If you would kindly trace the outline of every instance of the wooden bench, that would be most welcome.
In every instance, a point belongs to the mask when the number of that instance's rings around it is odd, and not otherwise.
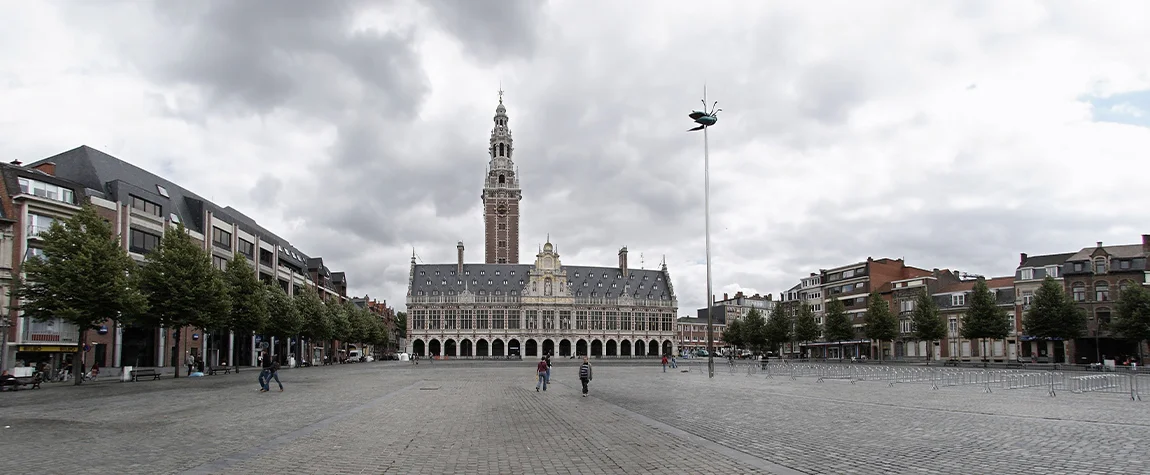
[[[209,370],[209,375],[216,375],[217,373],[230,374],[232,370],[231,367],[216,367]]]
[[[143,369],[139,370],[135,370],[131,371],[131,380],[135,382],[142,378],[152,377],[152,380],[158,380],[161,378],[161,374],[154,369]]]
[[[40,389],[42,380],[41,375],[37,374],[33,376],[16,377],[14,379],[4,383],[4,387],[10,388],[9,391],[15,391],[22,387],[26,388],[30,386],[33,389]]]

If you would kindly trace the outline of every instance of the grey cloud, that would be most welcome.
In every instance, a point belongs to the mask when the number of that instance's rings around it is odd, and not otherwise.
[[[278,178],[272,175],[265,173],[260,176],[252,187],[249,192],[251,198],[254,202],[263,207],[271,207],[279,200],[281,191],[283,187],[283,182]]]
[[[465,51],[476,57],[479,62],[496,62],[507,57],[529,58],[535,51],[539,30],[546,20],[542,14],[547,2],[543,0],[521,0],[513,1],[491,0],[427,0],[425,4],[450,33],[458,39]]]

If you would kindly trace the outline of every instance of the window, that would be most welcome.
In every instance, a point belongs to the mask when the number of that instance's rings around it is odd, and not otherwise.
[[[1028,306],[1032,304],[1034,296],[1033,291],[1023,291],[1021,297],[1023,306]]]
[[[213,255],[212,258],[213,266],[219,270],[223,271],[226,270],[228,261],[222,257]]]
[[[158,246],[161,238],[157,235],[149,233],[134,228],[130,229],[129,244],[129,251],[141,254],[146,254],[150,252]]]
[[[506,241],[502,240],[498,241],[498,247],[501,248],[505,248],[506,246]]]
[[[214,227],[212,229],[212,238],[213,244],[217,247],[228,250],[231,250],[231,240],[232,236],[230,232]]]
[[[52,217],[30,213],[28,214],[29,222],[27,229],[28,237],[38,237],[40,234],[49,230],[51,226],[56,220]]]
[[[133,209],[158,217],[162,217],[163,215],[161,206],[159,205],[133,195],[129,195],[130,201],[130,205]]]
[[[965,294],[957,294],[952,296],[952,306],[958,307],[965,306]]]
[[[506,228],[506,224],[504,223],[499,223],[498,225],[498,229],[501,230],[505,230]]]
[[[914,310],[915,301],[911,300],[904,300],[900,302],[900,308],[901,312],[910,312]]]
[[[1109,325],[1111,321],[1111,314],[1110,310],[1106,309],[1100,309],[1096,311],[1096,317],[1098,324],[1098,330],[1106,330]]]
[[[253,258],[254,250],[254,244],[241,238],[237,242],[237,249],[239,253],[249,258],[249,259]]]
[[[1020,279],[1023,280],[1032,280],[1033,278],[1033,269],[1023,269],[1022,271],[1021,269],[1021,274]]]
[[[1072,297],[1074,301],[1078,302],[1082,302],[1086,301],[1086,293],[1085,284],[1078,282],[1073,284],[1072,291]]]
[[[25,255],[25,262],[29,259],[34,257],[42,259],[46,259],[46,256],[43,250],[39,248],[29,247]]]
[[[912,320],[903,320],[899,323],[901,323],[901,333],[914,333],[915,329]]]
[[[261,248],[259,252],[260,252],[260,257],[259,259],[261,264],[271,267],[273,264],[273,255],[272,251]],[[423,271],[421,271],[421,275],[424,275]]]
[[[170,198],[168,192],[164,186],[157,184],[156,187],[159,195],[165,198]]]
[[[1095,290],[1096,294],[1095,301],[1102,302],[1109,301],[1109,287],[1107,282],[1095,282]]]
[[[75,204],[73,200],[73,190],[31,179],[20,177],[18,180],[22,193],[28,194],[61,202],[71,204]]]
[[[178,216],[174,213],[170,213],[169,216],[170,221],[173,223],[179,224],[180,220]]]
[[[1125,270],[1129,270],[1131,266],[1131,261],[1127,260],[1122,260],[1119,265],[1120,269]]]
[[[1094,274],[1102,274],[1106,273],[1106,262],[1105,258],[1100,257],[1095,259],[1094,264]]]
[[[1045,268],[1047,276],[1054,278],[1060,278],[1060,266],[1049,266]]]

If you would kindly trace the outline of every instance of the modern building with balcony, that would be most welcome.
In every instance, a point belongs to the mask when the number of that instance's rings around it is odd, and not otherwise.
[[[83,197],[83,186],[78,183],[53,176],[49,167],[28,167],[17,162],[0,164],[0,247],[0,332],[3,336],[3,363],[6,367],[43,361],[58,364],[71,357],[78,344],[78,329],[73,325],[60,319],[45,321],[35,321],[22,317],[16,305],[12,305],[10,292],[16,279],[22,277],[22,264],[30,257],[43,255],[41,234],[48,229],[54,221],[67,219],[79,210]],[[96,343],[93,354],[106,354],[108,346]]]
[[[321,294],[346,299],[346,281],[337,286],[325,278],[327,268],[316,274],[311,274],[310,257],[234,208],[220,206],[170,181],[93,148],[82,146],[31,164],[44,184],[42,193],[39,185],[31,182],[25,201],[36,201],[25,206],[31,214],[54,196],[86,200],[115,227],[127,252],[139,262],[158,245],[164,232],[182,223],[192,237],[208,251],[215,266],[223,270],[236,253],[250,260],[260,280],[278,285],[290,295],[318,285]],[[108,351],[93,353],[92,358],[102,366],[150,366],[171,365],[186,356],[172,354],[174,338],[181,339],[180,350],[204,357],[208,364],[251,365],[255,363],[258,335],[207,334],[201,329],[168,330],[122,325],[109,321],[103,334],[93,338],[94,346],[107,345]],[[63,213],[34,213],[28,220],[28,232],[33,234]],[[286,355],[290,351],[285,342],[274,342],[277,348],[273,352]],[[62,203],[59,210],[78,209],[74,203]],[[68,194],[59,186],[68,182],[74,186]]]

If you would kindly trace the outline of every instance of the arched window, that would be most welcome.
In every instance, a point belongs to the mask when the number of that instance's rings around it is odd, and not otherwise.
[[[1095,297],[1095,301],[1102,302],[1109,301],[1109,286],[1107,282],[1103,281],[1099,281],[1094,284],[1096,296]]]
[[[1086,301],[1086,288],[1084,283],[1080,282],[1075,282],[1072,287],[1072,294],[1073,300],[1077,302],[1081,302]]]
[[[501,184],[505,184],[505,175],[501,174],[498,177],[498,183]]]
[[[500,143],[499,146],[499,156],[505,156],[504,152],[505,148],[504,144]]]

